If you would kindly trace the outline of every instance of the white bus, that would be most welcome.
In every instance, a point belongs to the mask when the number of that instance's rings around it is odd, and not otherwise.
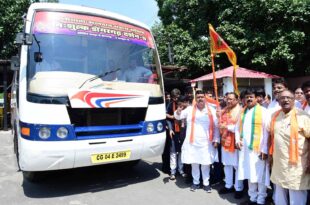
[[[144,24],[120,15],[106,11],[87,7],[47,3],[34,3],[29,8],[24,24],[24,31],[17,35],[16,42],[21,45],[19,55],[12,58],[12,63],[11,67],[14,72],[12,91],[12,124],[14,136],[14,144],[19,167],[23,171],[24,177],[30,180],[36,180],[44,171],[65,169],[128,161],[135,162],[143,158],[158,156],[162,153],[165,140],[165,108],[163,94],[163,79],[157,50],[151,32]]]

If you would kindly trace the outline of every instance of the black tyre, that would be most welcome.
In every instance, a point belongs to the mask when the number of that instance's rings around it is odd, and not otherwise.
[[[30,182],[35,183],[42,181],[42,180],[44,177],[44,172],[37,172],[27,171],[23,171],[23,175],[24,179],[25,179]]]
[[[139,164],[140,160],[133,160],[135,161],[131,161],[120,163],[123,165],[121,166],[125,166],[123,167],[129,169],[133,168]]]

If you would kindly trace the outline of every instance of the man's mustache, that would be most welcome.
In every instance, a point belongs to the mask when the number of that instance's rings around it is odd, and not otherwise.
[[[247,103],[251,103],[253,101],[251,100],[247,100]]]

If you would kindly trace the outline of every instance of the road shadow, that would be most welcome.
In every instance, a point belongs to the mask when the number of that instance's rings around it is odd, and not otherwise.
[[[26,196],[32,198],[48,198],[73,195],[83,193],[92,192],[96,192],[118,188],[155,179],[161,175],[157,170],[157,164],[154,165],[141,160],[135,167],[129,168],[121,164],[113,164],[79,168],[67,170],[54,171],[47,173],[45,177],[38,183],[32,183],[25,179],[23,181],[22,187]]]

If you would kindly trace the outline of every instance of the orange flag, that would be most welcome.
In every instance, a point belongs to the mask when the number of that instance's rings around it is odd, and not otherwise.
[[[233,76],[233,83],[235,92],[239,94],[237,81],[236,74],[236,70],[238,66],[237,63],[237,58],[235,53],[234,52],[228,45],[220,36],[214,29],[212,25],[210,23],[209,25],[209,29],[211,48],[211,52],[212,54],[223,53],[225,52],[230,62],[234,67]]]

